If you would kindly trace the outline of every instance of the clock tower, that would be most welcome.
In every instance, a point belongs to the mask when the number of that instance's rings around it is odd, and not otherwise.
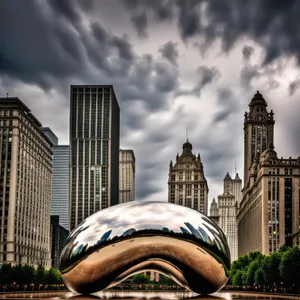
[[[252,99],[249,105],[251,111],[245,112],[244,125],[244,188],[247,186],[250,175],[251,167],[253,162],[255,158],[259,159],[261,154],[266,150],[269,146],[274,144],[274,114],[272,110],[269,113],[267,110],[267,103],[258,90]]]

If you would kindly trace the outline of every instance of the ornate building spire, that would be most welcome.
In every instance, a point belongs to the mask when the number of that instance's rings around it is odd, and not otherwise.
[[[250,177],[251,167],[252,166],[255,156],[257,156],[259,160],[261,155],[267,148],[271,142],[273,145],[274,128],[274,114],[272,110],[270,113],[267,110],[267,103],[262,94],[258,90],[251,100],[249,105],[250,111],[245,113],[244,126],[244,186],[246,186]]]

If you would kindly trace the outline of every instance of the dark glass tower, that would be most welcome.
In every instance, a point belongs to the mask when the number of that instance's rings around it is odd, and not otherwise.
[[[71,231],[86,218],[95,212],[118,203],[119,157],[119,133],[120,125],[119,120],[120,110],[112,85],[92,85],[84,86],[80,85],[78,86],[71,86],[70,104],[70,204],[69,227]]]

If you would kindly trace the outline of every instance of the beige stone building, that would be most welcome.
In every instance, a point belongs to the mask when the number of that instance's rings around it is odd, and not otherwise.
[[[119,154],[119,203],[124,203],[132,201],[136,200],[135,199],[135,156],[133,150],[126,150],[120,149]]]
[[[174,166],[171,160],[169,168],[168,193],[168,202],[177,204],[192,208],[200,212],[205,215],[207,215],[207,208],[208,188],[207,181],[204,175],[203,165],[201,161],[200,154],[196,155],[192,153],[192,144],[187,141],[187,142],[183,144],[183,151],[181,155],[177,154]]]
[[[286,159],[282,158],[278,158],[274,148],[273,136],[274,124],[273,112],[267,112],[267,103],[261,94],[258,91],[251,101],[250,105],[250,112],[245,114],[244,131],[245,139],[244,137],[245,147],[244,151],[245,159],[245,179],[243,191],[243,197],[237,218],[238,226],[238,252],[239,256],[254,251],[260,251],[266,254],[276,251],[283,245],[299,245],[299,221],[300,209],[299,205],[300,173],[300,156],[296,159],[290,158]]]
[[[0,98],[0,209],[0,264],[5,263],[17,264],[18,263],[27,264],[34,266],[41,264],[46,267],[50,267],[51,263],[50,258],[50,224],[51,190],[52,156],[50,140],[43,133],[41,124],[34,116],[26,105],[19,98]]]
[[[236,218],[238,211],[239,202],[241,201],[242,180],[240,179],[238,174],[232,179],[228,171],[224,179],[223,191],[222,195],[218,195],[218,203],[213,199],[210,210],[210,218],[217,223],[224,233],[226,235],[231,255],[231,261],[237,260],[238,256],[238,242],[237,227]]]

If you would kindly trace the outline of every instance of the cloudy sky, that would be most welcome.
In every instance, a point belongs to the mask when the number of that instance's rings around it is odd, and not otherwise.
[[[238,173],[243,174],[243,116],[253,95],[259,90],[275,113],[275,149],[280,157],[298,157],[300,153],[300,100],[300,20],[298,16],[300,1],[284,0],[109,0],[0,0],[0,96],[16,96],[25,102],[45,126],[49,126],[59,138],[61,144],[68,144],[69,100],[69,85],[74,84],[113,84],[121,110],[121,147],[134,149],[136,157],[136,199],[141,200],[154,200],[167,201],[168,162],[177,155],[186,139],[186,128],[195,153],[200,153],[209,187],[209,201],[222,192],[222,181],[227,171],[234,173],[236,161]]]

